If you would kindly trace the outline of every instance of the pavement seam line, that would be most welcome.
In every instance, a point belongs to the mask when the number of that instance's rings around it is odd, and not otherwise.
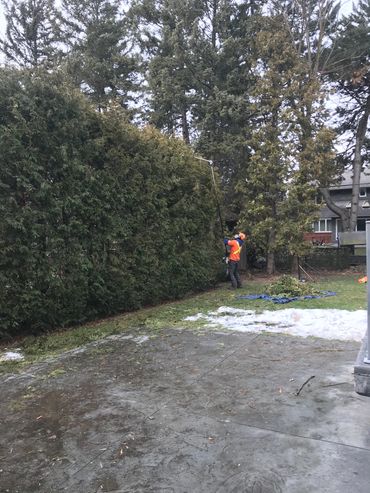
[[[216,368],[222,364],[225,361],[236,354],[239,351],[244,349],[249,343],[253,342],[262,335],[258,334],[255,336],[250,340],[248,342],[237,348],[220,360],[214,365],[209,369],[204,372],[203,374],[198,377],[194,379],[194,383],[198,382],[210,373]]]
[[[326,444],[345,447],[353,449],[365,451],[370,453],[370,448],[367,448],[349,444],[337,442],[326,439],[320,439],[312,437],[295,434],[269,428],[264,428],[254,425],[243,423],[229,419],[226,423],[225,420],[221,420],[211,416],[206,416],[192,412],[188,412],[188,414],[192,414],[194,417],[198,417],[205,418],[215,421],[222,424],[231,424],[241,426],[248,428],[274,433],[286,436],[319,442],[328,443]]]

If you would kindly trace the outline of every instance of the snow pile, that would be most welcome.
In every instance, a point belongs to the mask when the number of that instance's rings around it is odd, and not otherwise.
[[[134,337],[134,335],[128,335],[117,334],[106,337],[103,341],[98,341],[98,343],[109,341],[113,341],[117,340],[121,341],[122,340],[131,340],[137,344],[141,345],[142,344],[148,341],[151,338],[147,335],[143,335]]]
[[[228,330],[244,332],[260,332],[264,331],[287,334],[304,337],[313,336],[328,339],[361,341],[365,334],[367,326],[367,310],[352,311],[333,309],[286,309],[274,311],[265,311],[257,313],[253,310],[246,310],[222,306],[217,311],[204,314],[200,313],[194,316],[188,317],[184,320],[195,321],[201,319],[206,320],[212,326],[220,326]]]
[[[2,354],[0,354],[0,362],[9,361],[22,360],[25,358],[24,357],[19,351],[21,350],[16,350],[14,351],[7,351]]]
[[[148,341],[149,340],[149,336],[145,335],[142,336],[135,337],[134,336],[133,341],[136,343],[140,345]]]

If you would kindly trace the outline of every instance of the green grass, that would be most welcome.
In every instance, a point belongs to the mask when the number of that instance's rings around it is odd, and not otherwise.
[[[260,311],[267,310],[277,310],[289,308],[299,308],[342,309],[351,310],[366,309],[367,305],[366,285],[357,283],[360,274],[347,272],[322,278],[314,284],[319,290],[334,291],[338,294],[332,297],[318,299],[297,301],[286,305],[276,305],[269,301],[237,299],[238,295],[263,293],[269,279],[258,278],[253,280],[246,280],[242,289],[235,291],[229,289],[229,283],[222,284],[219,288],[174,302],[140,310],[136,312],[120,315],[82,326],[54,332],[36,337],[27,337],[17,342],[16,347],[20,348],[25,357],[23,361],[11,361],[0,363],[0,372],[18,371],[31,363],[39,361],[67,350],[73,349],[102,338],[134,329],[142,329],[147,333],[154,335],[163,329],[180,327],[182,328],[201,329],[205,322],[199,321],[193,322],[183,321],[187,316],[214,310],[221,306],[249,309]],[[11,344],[6,347],[11,350]]]

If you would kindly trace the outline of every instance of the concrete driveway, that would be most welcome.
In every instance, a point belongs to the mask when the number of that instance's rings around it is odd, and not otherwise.
[[[113,337],[32,367],[22,374],[2,376],[0,382],[0,491],[15,493],[39,492],[46,493],[144,492],[311,493],[370,493],[370,399],[356,394],[353,389],[353,367],[359,347],[359,343],[287,336],[207,331],[199,332],[167,329],[154,336],[140,331]]]

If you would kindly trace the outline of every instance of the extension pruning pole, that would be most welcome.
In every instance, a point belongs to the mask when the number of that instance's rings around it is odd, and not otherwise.
[[[365,355],[364,359],[364,363],[370,364],[370,289],[369,285],[370,279],[370,220],[366,220],[366,255],[367,277],[367,346]]]
[[[211,160],[206,159],[202,157],[195,156],[195,159],[207,162],[210,165],[213,183],[216,202],[219,219],[220,223],[221,231],[221,236],[224,237],[225,233],[224,225],[223,224],[221,210],[217,192],[217,186],[215,178],[213,163],[213,161]]]

